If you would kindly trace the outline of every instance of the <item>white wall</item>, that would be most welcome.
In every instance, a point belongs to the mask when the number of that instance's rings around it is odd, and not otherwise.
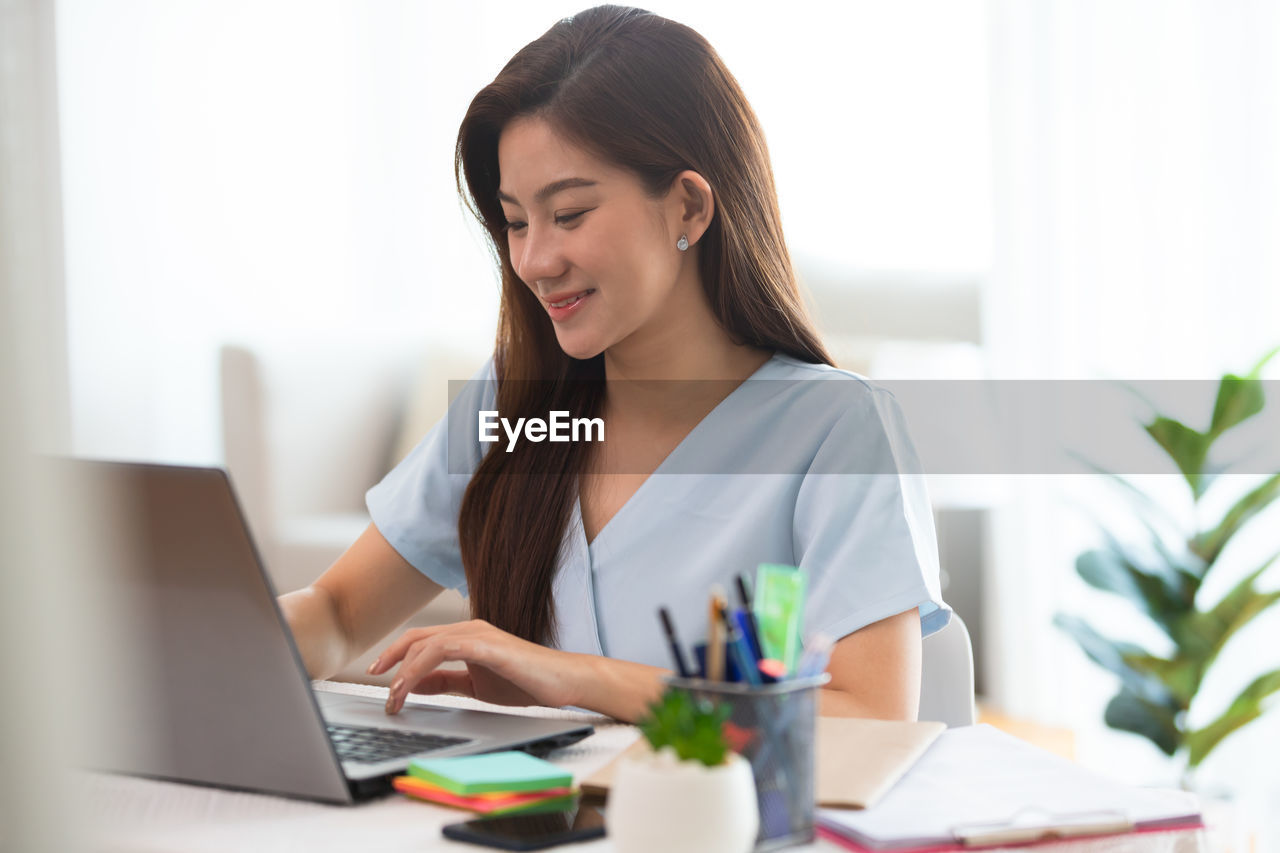
[[[459,209],[452,176],[452,141],[466,104],[514,52],[580,3],[200,2],[193,0],[63,0],[58,6],[67,235],[71,378],[76,449],[87,454],[202,461],[218,460],[213,350],[226,336],[287,336],[291,330],[385,330],[388,335],[453,336],[484,347],[492,337],[497,291],[485,254]],[[655,8],[702,29],[739,77],[769,134],[792,249],[857,267],[981,272],[988,256],[984,17],[982,3],[915,0],[909,3],[791,4],[782,16],[769,4],[694,2]]]

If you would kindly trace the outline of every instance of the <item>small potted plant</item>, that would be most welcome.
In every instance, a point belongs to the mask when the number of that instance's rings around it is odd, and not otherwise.
[[[619,853],[745,853],[753,848],[758,829],[756,792],[750,764],[728,746],[723,727],[729,713],[728,706],[699,701],[682,689],[669,688],[639,725],[652,750],[621,764],[615,774],[606,811],[608,831]]]

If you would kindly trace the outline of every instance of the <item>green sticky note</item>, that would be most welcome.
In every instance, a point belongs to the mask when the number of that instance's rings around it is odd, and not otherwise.
[[[428,759],[415,759],[409,763],[408,774],[440,786],[453,793],[463,795],[497,792],[524,792],[571,786],[572,774],[549,762],[519,751],[506,751],[481,755]]]

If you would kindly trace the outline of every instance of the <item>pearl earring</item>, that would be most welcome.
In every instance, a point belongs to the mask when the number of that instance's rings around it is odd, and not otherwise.
[[[679,251],[684,252],[689,248],[689,243],[688,239],[686,235],[681,235],[676,245]]]

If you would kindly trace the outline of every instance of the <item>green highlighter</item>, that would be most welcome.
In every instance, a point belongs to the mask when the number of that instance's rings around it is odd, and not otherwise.
[[[801,632],[806,589],[806,575],[797,567],[765,563],[758,566],[753,609],[757,620],[763,657],[777,660],[783,663],[788,673],[795,672],[801,650]]]
[[[498,792],[527,792],[572,786],[572,774],[552,763],[518,751],[505,751],[480,755],[430,759],[418,759],[411,761],[408,767],[409,775],[440,786],[455,794],[464,795]]]

